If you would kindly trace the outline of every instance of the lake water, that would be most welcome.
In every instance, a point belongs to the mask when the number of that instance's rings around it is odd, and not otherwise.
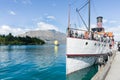
[[[22,45],[24,46],[0,46],[0,80],[66,80],[66,65],[65,48],[66,48],[65,45],[60,45],[59,47],[52,45],[34,45],[26,45],[28,46]]]
[[[93,66],[85,69],[81,71],[78,71],[67,76],[66,75],[66,57],[65,55],[66,47],[65,45],[61,45],[57,47],[58,46],[50,45],[26,45],[18,46],[12,45],[14,46],[0,46],[0,80],[67,80],[90,80],[90,79],[97,71],[96,72],[96,67]]]
[[[94,66],[91,66],[87,68],[77,71],[68,75],[67,74],[66,80],[91,80],[91,78],[95,75],[98,70],[98,66],[96,65],[92,65]]]

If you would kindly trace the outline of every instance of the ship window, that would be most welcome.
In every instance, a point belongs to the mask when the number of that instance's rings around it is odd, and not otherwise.
[[[92,31],[95,32],[95,31],[99,32],[104,31],[104,28],[92,28]]]
[[[88,45],[88,42],[86,42],[86,45]]]

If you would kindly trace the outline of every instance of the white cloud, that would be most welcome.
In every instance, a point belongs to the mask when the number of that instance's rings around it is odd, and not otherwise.
[[[114,27],[110,27],[105,30],[108,32],[113,32],[115,40],[118,41],[120,41],[120,33],[119,29],[120,31],[120,26],[116,26]]]
[[[29,29],[24,29],[18,28],[14,28],[10,26],[6,25],[4,25],[0,26],[1,31],[0,29],[0,34],[5,34],[6,35],[10,33],[14,34],[12,35],[17,35],[23,33],[27,31],[29,31]]]
[[[58,28],[55,26],[54,25],[43,22],[41,22],[37,23],[38,28],[36,29],[38,30],[50,30],[54,29],[54,30],[58,31]]]
[[[17,14],[13,11],[11,10],[10,9],[9,14],[14,15],[15,15]]]
[[[37,27],[35,29],[25,28],[25,29],[18,27],[13,26],[5,25],[0,26],[0,34],[5,34],[6,35],[10,33],[12,33],[14,35],[18,35],[24,33],[28,31],[39,30],[54,30],[59,31],[57,27],[51,24],[50,24],[43,22],[39,22],[38,24],[37,22]]]
[[[47,16],[48,19],[52,19],[54,20],[57,19],[53,16]]]

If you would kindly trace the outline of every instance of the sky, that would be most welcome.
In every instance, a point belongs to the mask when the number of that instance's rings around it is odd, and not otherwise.
[[[6,34],[11,33],[14,35],[16,35],[24,33],[28,31],[35,30],[45,30],[54,29],[61,32],[66,33],[66,29],[68,24],[68,4],[71,4],[71,16],[70,20],[71,24],[76,24],[76,26],[82,26],[83,28],[82,22],[78,19],[79,17],[77,13],[76,15],[76,8],[80,9],[79,8],[88,0],[0,0],[0,34]],[[91,27],[96,27],[96,17],[99,16],[103,16],[103,26],[106,30],[107,31],[113,32],[115,37],[115,40],[119,41],[120,39],[120,8],[120,0],[91,0]],[[86,15],[88,15],[86,11],[87,11],[87,7],[81,11],[81,13],[87,23],[87,19]]]

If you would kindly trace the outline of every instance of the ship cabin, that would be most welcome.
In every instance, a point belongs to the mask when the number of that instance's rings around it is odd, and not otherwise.
[[[94,40],[103,41],[103,37],[106,37],[107,36],[105,32],[105,29],[102,27],[98,27],[94,28],[91,28],[92,34],[92,40]]]
[[[93,28],[91,29],[93,33],[96,32],[105,32],[104,28],[102,26],[101,28],[95,27],[97,28]]]

